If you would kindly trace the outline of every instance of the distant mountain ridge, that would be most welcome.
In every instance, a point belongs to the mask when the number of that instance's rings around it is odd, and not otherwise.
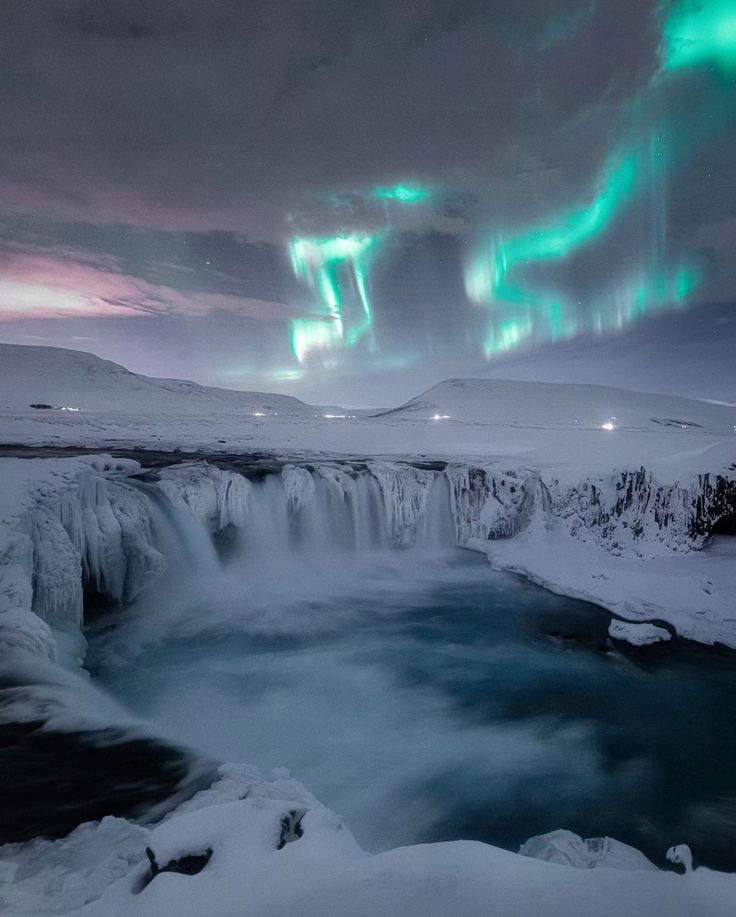
[[[736,412],[732,406],[597,385],[468,378],[446,379],[394,409],[353,411],[331,406],[314,406],[288,395],[206,387],[190,381],[152,378],[134,373],[120,365],[85,352],[53,347],[0,344],[0,411],[42,414],[47,410],[76,410],[89,413],[202,418],[219,414],[255,419],[273,415],[285,420],[314,421],[320,418],[362,418],[366,420],[461,422],[467,424],[551,429],[620,428],[661,432],[667,427],[693,428],[733,436]]]
[[[0,344],[0,410],[27,410],[34,404],[45,404],[57,408],[75,408],[90,412],[197,414],[208,412],[278,413],[279,415],[313,417],[316,409],[292,396],[206,387],[190,381],[153,378],[131,372],[122,366],[89,353],[64,348],[8,344]]]
[[[450,379],[440,382],[396,408],[372,415],[389,419],[458,421],[467,423],[540,427],[601,428],[626,428],[660,430],[667,427],[702,428],[717,432],[733,433],[736,413],[732,407],[676,396],[662,395],[596,385],[472,378],[468,379]]]

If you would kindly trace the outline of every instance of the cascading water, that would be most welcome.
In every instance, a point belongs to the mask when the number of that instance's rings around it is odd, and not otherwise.
[[[425,511],[419,521],[416,543],[417,547],[433,551],[440,551],[456,545],[456,529],[452,512],[450,488],[449,482],[446,476],[440,473],[435,473],[429,492],[428,502]]]
[[[421,497],[416,503],[415,512],[407,514],[404,502],[405,490],[392,490],[390,480],[367,470],[347,470],[329,465],[318,465],[311,469],[287,465],[282,474],[268,474],[252,485],[242,528],[238,536],[241,556],[248,560],[354,554],[363,555],[396,547],[435,550],[445,549],[455,545],[455,533],[451,512],[449,487],[445,476],[436,472],[422,472]],[[408,467],[401,471],[410,475],[415,470]]]
[[[174,505],[162,490],[154,484],[137,480],[127,479],[126,485],[134,488],[144,494],[149,502],[149,513],[154,541],[172,569],[180,573],[185,570],[188,575],[210,575],[219,571],[220,563],[211,536],[202,523],[193,514]]]
[[[456,548],[448,482],[442,473],[386,463],[373,463],[366,469],[325,463],[307,467],[286,465],[282,472],[266,474],[239,487],[239,504],[231,506],[239,524],[228,528],[227,548],[220,559],[205,521],[214,517],[198,497],[196,468],[183,469],[179,483],[184,489],[154,483],[129,480],[129,486],[146,497],[153,545],[168,561],[168,571],[156,582],[146,587],[126,610],[128,638],[118,652],[129,659],[145,645],[196,631],[204,617],[211,628],[263,633],[333,630],[337,623],[334,601],[344,602],[339,617],[360,613],[354,586],[361,581],[365,593],[397,589],[397,570],[406,568],[410,556],[432,556]]]

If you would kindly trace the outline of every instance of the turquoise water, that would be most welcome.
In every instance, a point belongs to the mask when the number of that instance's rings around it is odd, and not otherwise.
[[[483,557],[455,549],[440,555],[395,552],[370,558],[292,565],[280,575],[276,568],[232,572],[219,580],[148,595],[112,628],[92,636],[90,659],[97,680],[135,712],[153,721],[158,731],[216,757],[256,764],[265,772],[284,765],[328,806],[341,814],[361,842],[371,850],[418,841],[475,838],[513,849],[530,836],[564,826],[585,836],[608,835],[633,844],[660,862],[669,845],[689,842],[698,863],[736,869],[736,669],[732,658],[670,646],[622,656],[605,638],[610,616],[597,607],[551,595],[514,577],[493,572]]]

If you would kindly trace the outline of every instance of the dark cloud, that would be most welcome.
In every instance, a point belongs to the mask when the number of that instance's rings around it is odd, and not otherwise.
[[[467,298],[462,275],[477,239],[507,237],[564,225],[600,194],[608,162],[663,132],[672,151],[671,161],[604,233],[569,256],[518,267],[516,283],[565,293],[568,321],[586,328],[585,309],[604,295],[623,315],[648,283],[660,309],[667,306],[667,272],[686,262],[704,273],[699,297],[723,299],[734,294],[736,87],[711,67],[664,78],[660,70],[661,24],[669,6],[656,0],[339,0],[4,0],[0,13],[0,285],[0,319],[17,318],[36,288],[48,289],[38,330],[25,318],[13,333],[69,340],[93,337],[99,351],[151,372],[141,355],[160,353],[162,374],[180,374],[186,366],[205,380],[278,386],[274,373],[295,367],[288,319],[316,312],[319,298],[291,269],[286,245],[291,236],[366,231],[381,235],[381,251],[371,268],[373,338],[336,357],[333,373],[312,368],[301,381],[328,388],[337,380],[370,378],[394,366],[421,379],[444,370],[457,374],[481,359],[490,313]],[[425,205],[413,208],[375,201],[370,190],[402,181],[416,181],[434,191]],[[63,330],[48,317],[63,308],[88,310]],[[642,279],[644,257],[661,273]]]
[[[656,32],[648,4],[603,4],[600,14],[580,20],[580,3],[508,0],[492,4],[467,0],[401,3],[311,0],[177,2],[37,0],[32,4],[10,0],[4,5],[0,66],[2,141],[0,165],[3,199],[22,209],[77,219],[179,229],[229,229],[279,238],[284,215],[320,192],[364,187],[393,176],[463,184],[507,206],[518,183],[530,202],[543,193],[552,173],[561,187],[595,167],[617,105],[628,98],[653,69]],[[550,28],[561,34],[550,43]]]

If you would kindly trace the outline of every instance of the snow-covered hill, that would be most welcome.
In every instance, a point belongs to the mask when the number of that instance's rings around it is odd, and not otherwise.
[[[670,483],[694,473],[719,472],[732,467],[736,442],[736,410],[734,406],[592,385],[470,379],[445,380],[398,408],[369,412],[308,405],[292,397],[205,388],[194,383],[146,378],[85,353],[53,348],[0,345],[0,443],[16,445],[218,453],[266,452],[295,457],[419,457],[440,460],[503,460],[507,467],[552,468],[573,486],[589,475],[645,467]],[[32,408],[30,404],[50,404],[54,409]]]
[[[502,380],[468,379],[451,379],[441,382],[397,408],[377,415],[387,418],[414,420],[450,419],[464,423],[559,428],[646,430],[656,432],[669,428],[698,429],[719,433],[733,432],[736,413],[732,407],[707,402],[603,386]]]
[[[0,344],[0,410],[28,410],[35,404],[45,404],[57,409],[74,408],[87,412],[143,414],[205,415],[212,412],[238,413],[251,415],[256,412],[296,417],[314,417],[314,409],[294,397],[284,395],[210,388],[188,381],[153,378],[136,374],[117,364],[84,352],[52,347]]]

